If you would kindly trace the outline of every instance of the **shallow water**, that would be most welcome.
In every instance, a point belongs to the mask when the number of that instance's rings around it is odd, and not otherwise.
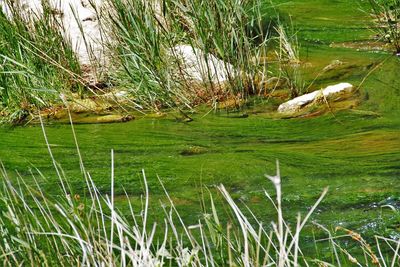
[[[245,110],[249,117],[232,116],[223,111],[203,117],[204,113],[199,112],[190,123],[177,122],[174,118],[140,118],[124,124],[91,124],[74,126],[85,166],[102,192],[108,193],[110,185],[110,150],[115,149],[116,193],[122,195],[125,189],[132,198],[139,198],[142,192],[141,169],[146,170],[154,207],[152,220],[158,220],[158,199],[166,199],[157,178],[158,174],[186,220],[194,223],[200,214],[200,189],[203,184],[211,189],[216,185],[223,183],[237,200],[242,200],[268,223],[272,218],[273,212],[265,199],[263,188],[273,193],[272,185],[264,178],[265,173],[274,174],[276,158],[280,161],[284,192],[284,208],[290,218],[294,218],[297,212],[305,213],[316,200],[325,186],[330,188],[328,195],[312,218],[327,226],[341,225],[355,230],[378,233],[395,223],[391,212],[382,211],[379,203],[399,197],[400,159],[400,89],[398,77],[400,61],[392,57],[380,68],[371,74],[362,86],[359,97],[363,102],[354,109],[307,119],[273,119],[268,111],[277,106],[270,101]],[[371,64],[376,64],[387,58],[389,54],[328,47],[333,42],[355,41],[368,37],[371,33],[365,26],[364,15],[346,1],[287,1],[278,8],[283,12],[292,12],[294,22],[298,24],[303,58],[311,65],[304,69],[304,80],[310,80],[334,59],[345,63],[345,67],[325,74],[312,86],[316,89],[333,83],[348,82],[359,84],[371,69]],[[29,169],[37,168],[48,178],[39,180],[50,194],[58,182],[48,154],[41,129],[37,126],[8,128],[0,128],[0,159],[13,178],[17,172],[28,182],[32,180]],[[54,154],[77,193],[84,194],[84,182],[80,171],[78,158],[70,126],[66,124],[46,125],[46,131]]]

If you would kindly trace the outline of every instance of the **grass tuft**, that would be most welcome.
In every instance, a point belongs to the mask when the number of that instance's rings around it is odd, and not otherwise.
[[[57,17],[52,11],[47,1],[43,1],[43,14],[39,20],[39,15],[33,12],[25,12],[21,6],[13,1],[6,1],[9,12],[0,11],[0,106],[1,112],[9,121],[18,122],[22,121],[31,113],[38,109],[47,107],[58,99],[59,92],[66,91],[82,91],[82,86],[74,80],[71,73],[77,75],[81,73],[79,62],[70,45],[62,36],[63,27]]]
[[[371,9],[371,14],[374,20],[374,29],[378,35],[379,39],[386,41],[394,50],[398,54],[400,54],[400,0],[369,0],[370,5]]]
[[[190,108],[199,103],[209,103],[214,104],[225,99],[235,97],[243,98],[260,92],[261,77],[267,76],[266,63],[261,60],[266,53],[271,37],[264,12],[265,4],[259,0],[200,1],[196,0],[176,1],[178,0],[149,1],[135,0],[131,1],[117,0],[108,2],[111,7],[109,14],[108,26],[113,29],[112,46],[117,47],[117,66],[121,65],[116,78],[122,86],[127,87],[139,106],[144,108],[159,109],[163,107],[169,107]],[[195,58],[189,67],[178,51],[183,46],[187,46]],[[186,73],[193,68],[200,68],[201,78],[195,79]]]

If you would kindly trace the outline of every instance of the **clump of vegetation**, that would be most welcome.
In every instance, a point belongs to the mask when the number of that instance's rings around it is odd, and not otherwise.
[[[198,103],[209,102],[213,104],[219,100],[234,96],[244,97],[258,92],[259,88],[256,77],[266,77],[266,64],[261,61],[267,50],[267,44],[270,37],[262,10],[263,3],[259,0],[229,1],[170,0],[162,1],[147,1],[137,0],[129,1],[117,0],[109,2],[111,9],[110,20],[113,31],[112,45],[117,47],[117,54],[122,71],[118,72],[116,78],[121,84],[129,89],[139,107],[158,109],[165,106],[190,107]],[[185,45],[191,47],[198,58],[197,64],[205,69],[205,79],[198,81],[188,78],[181,56],[175,50],[180,45]],[[216,67],[210,59],[211,56],[223,62],[222,72],[226,72],[227,79],[223,81],[216,81],[211,74]],[[201,61],[206,62],[207,66],[201,66]]]
[[[396,52],[398,54],[400,54],[400,0],[369,0],[372,10],[372,14],[374,18],[375,24],[375,29],[382,40],[384,40],[390,44]]]
[[[9,8],[9,15],[0,10],[0,105],[1,115],[16,123],[23,120],[36,109],[47,107],[57,99],[60,92],[64,90],[69,91],[77,91],[83,88],[76,80],[76,75],[80,74],[80,66],[69,42],[63,38],[62,26],[47,2],[43,0],[43,13],[38,20],[39,15],[33,12],[24,12],[19,2],[6,1],[5,5]]]
[[[282,24],[274,29],[265,11],[273,8],[272,4],[265,3],[261,0],[222,1],[178,0],[151,1],[135,0],[108,0],[98,7],[93,1],[89,1],[104,35],[101,46],[108,47],[107,53],[112,54],[107,62],[95,62],[95,58],[91,57],[92,66],[81,66],[62,25],[62,17],[49,1],[41,1],[40,14],[23,9],[18,1],[9,1],[5,3],[10,13],[1,12],[0,54],[2,61],[0,72],[0,101],[1,115],[15,122],[22,121],[36,109],[42,109],[60,102],[59,93],[81,92],[80,97],[87,87],[91,91],[91,85],[81,77],[88,76],[87,69],[108,68],[107,78],[113,86],[128,93],[129,100],[123,103],[133,103],[132,108],[140,110],[159,110],[166,107],[176,107],[180,110],[189,109],[200,103],[206,103],[216,107],[223,101],[234,99],[237,103],[251,95],[263,94],[270,73],[267,68],[266,54],[270,48],[277,48],[281,60],[286,62],[286,56],[294,57],[287,37],[279,38],[280,45],[276,45],[277,39],[271,35],[271,29],[281,36],[286,36]],[[201,74],[201,78],[188,75],[194,69]],[[180,54],[180,49],[189,52],[189,56]],[[83,37],[90,55],[90,46]],[[78,17],[74,14],[78,24],[82,27]]]
[[[278,24],[275,29],[276,30],[279,48],[276,52],[279,68],[279,74],[286,83],[290,94],[290,98],[296,97],[300,95],[304,92],[305,85],[302,79],[300,55],[299,50],[299,44],[297,38],[297,34],[293,25],[291,21],[290,27],[284,27],[283,23]]]
[[[265,5],[261,0],[227,1],[172,0],[162,1],[122,0],[104,1],[102,8],[90,1],[100,25],[109,36],[103,39],[103,46],[107,45],[111,54],[109,75],[114,84],[129,91],[135,109],[144,110],[148,109],[157,110],[166,107],[190,108],[200,103],[211,103],[214,107],[217,102],[230,98],[241,99],[258,92],[267,75],[266,63],[263,56],[267,54],[267,46],[270,39],[269,28],[264,16]],[[40,14],[25,9],[20,2],[6,1],[7,14],[2,10],[0,21],[1,25],[0,54],[2,56],[0,90],[1,115],[17,122],[22,121],[35,109],[42,109],[58,101],[60,92],[83,91],[86,83],[82,80],[82,68],[69,40],[65,36],[61,18],[49,1],[41,1]],[[176,48],[183,45],[190,47],[199,62],[194,63],[201,68],[205,77],[199,80],[188,77],[184,59],[176,53]],[[212,72],[223,72],[224,80],[214,79]],[[213,64],[217,61],[222,63],[218,68]],[[93,68],[98,67],[99,62],[93,62]]]

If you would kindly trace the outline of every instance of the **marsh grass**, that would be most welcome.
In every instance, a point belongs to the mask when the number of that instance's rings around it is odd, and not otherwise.
[[[88,1],[101,28],[99,41],[105,52],[97,58],[89,41],[90,36],[86,36],[81,21],[76,10],[71,10],[81,32],[91,64],[90,66],[81,65],[68,37],[65,35],[62,17],[48,1],[42,1],[41,14],[26,11],[18,2],[6,1],[9,14],[1,13],[1,48],[0,91],[1,115],[15,122],[24,121],[34,110],[46,108],[56,103],[60,104],[59,93],[78,92],[82,98],[88,90],[92,96],[106,92],[95,86],[95,91],[91,90],[90,82],[84,79],[94,74],[96,80],[105,80],[108,85],[129,93],[126,98],[129,107],[143,112],[147,110],[158,111],[164,108],[177,108],[180,112],[193,109],[196,105],[206,103],[216,109],[221,101],[234,100],[239,107],[248,96],[263,95],[266,91],[266,84],[271,73],[266,57],[270,49],[276,50],[282,65],[291,66],[295,51],[290,43],[293,38],[285,33],[286,29],[279,21],[274,23],[271,14],[275,12],[272,4],[259,0],[202,1],[198,0],[154,0],[150,1],[136,0],[107,0],[100,7],[92,0]],[[178,51],[181,46],[190,47],[196,62],[188,64]],[[192,67],[197,68],[202,78],[194,78],[187,72]],[[282,72],[288,79],[297,78],[286,68],[282,68],[277,71]],[[273,37],[274,30],[279,33],[280,38]],[[286,63],[289,56],[291,63]]]
[[[128,88],[138,105],[148,108],[158,109],[164,106],[176,106],[182,108],[189,108],[199,103],[214,103],[232,96],[238,96],[243,99],[248,95],[258,92],[260,84],[267,74],[266,63],[260,61],[267,51],[267,44],[270,40],[269,30],[263,10],[266,4],[258,0],[201,1],[197,0],[178,1],[174,0],[152,1],[135,0],[131,1],[117,0],[108,2],[111,7],[108,24],[113,29],[112,46],[117,47],[117,57],[121,66],[116,78],[124,86]],[[179,45],[189,45],[197,55],[197,63],[200,67],[202,62],[206,62],[204,77],[199,81],[187,77],[182,59],[174,50]],[[226,79],[219,80],[212,77],[214,71],[224,72]],[[210,57],[220,60],[224,65],[217,70]],[[195,51],[201,51],[200,55]]]
[[[38,20],[39,15],[33,12],[24,12],[18,2],[6,1],[9,11],[9,15],[0,10],[0,106],[2,115],[14,122],[23,121],[33,110],[46,107],[57,100],[59,91],[83,91],[82,85],[75,81],[74,75],[79,75],[81,71],[79,62],[69,42],[63,38],[62,32],[63,26],[46,1],[42,3],[43,13]]]
[[[377,33],[380,39],[384,40],[391,45],[394,51],[398,54],[400,54],[400,0],[369,0],[370,5],[371,9],[371,14],[373,17],[375,25],[374,29]]]
[[[286,81],[287,87],[290,93],[290,97],[293,98],[298,96],[304,93],[305,89],[305,84],[303,80],[301,68],[302,68],[300,58],[300,45],[297,38],[297,34],[296,30],[292,21],[289,21],[286,26],[283,23],[279,22],[275,29],[277,35],[276,39],[279,46],[279,49],[276,50],[276,55],[278,60],[277,63],[279,66],[279,70],[278,74],[280,78]]]

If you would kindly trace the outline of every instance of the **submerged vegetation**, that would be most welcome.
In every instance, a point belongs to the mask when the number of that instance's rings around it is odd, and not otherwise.
[[[45,193],[39,182],[44,178],[40,172],[32,173],[33,185],[28,185],[21,176],[13,183],[3,166],[1,170],[2,185],[0,196],[3,212],[0,222],[0,255],[4,266],[17,266],[26,264],[48,266],[192,266],[309,266],[313,264],[320,266],[346,266],[351,263],[360,266],[367,266],[371,264],[378,266],[392,266],[400,260],[399,250],[400,244],[398,240],[376,236],[373,246],[358,233],[338,226],[334,233],[318,223],[313,224],[325,237],[313,241],[317,250],[303,249],[303,229],[310,224],[309,220],[329,190],[325,190],[303,218],[299,213],[295,221],[287,221],[282,204],[282,195],[281,178],[278,165],[277,174],[273,176],[266,175],[276,190],[272,196],[264,189],[264,196],[275,210],[276,218],[272,219],[258,218],[252,212],[250,207],[238,205],[222,184],[216,188],[223,198],[225,204],[219,204],[214,201],[215,195],[210,190],[207,198],[202,200],[202,214],[195,224],[187,224],[174,204],[174,200],[160,181],[166,197],[162,204],[164,216],[159,225],[150,222],[149,216],[153,209],[150,205],[150,194],[146,174],[142,171],[144,192],[140,208],[132,203],[129,196],[125,193],[125,202],[130,212],[125,213],[116,207],[114,157],[113,150],[111,154],[111,183],[110,194],[102,195],[81,161],[82,174],[85,181],[85,197],[75,193],[69,181],[62,173],[52,154],[48,143],[49,150],[59,181],[59,188],[55,188],[57,195]],[[316,244],[323,244],[325,249],[319,250]],[[224,210],[217,205],[225,205]]]

